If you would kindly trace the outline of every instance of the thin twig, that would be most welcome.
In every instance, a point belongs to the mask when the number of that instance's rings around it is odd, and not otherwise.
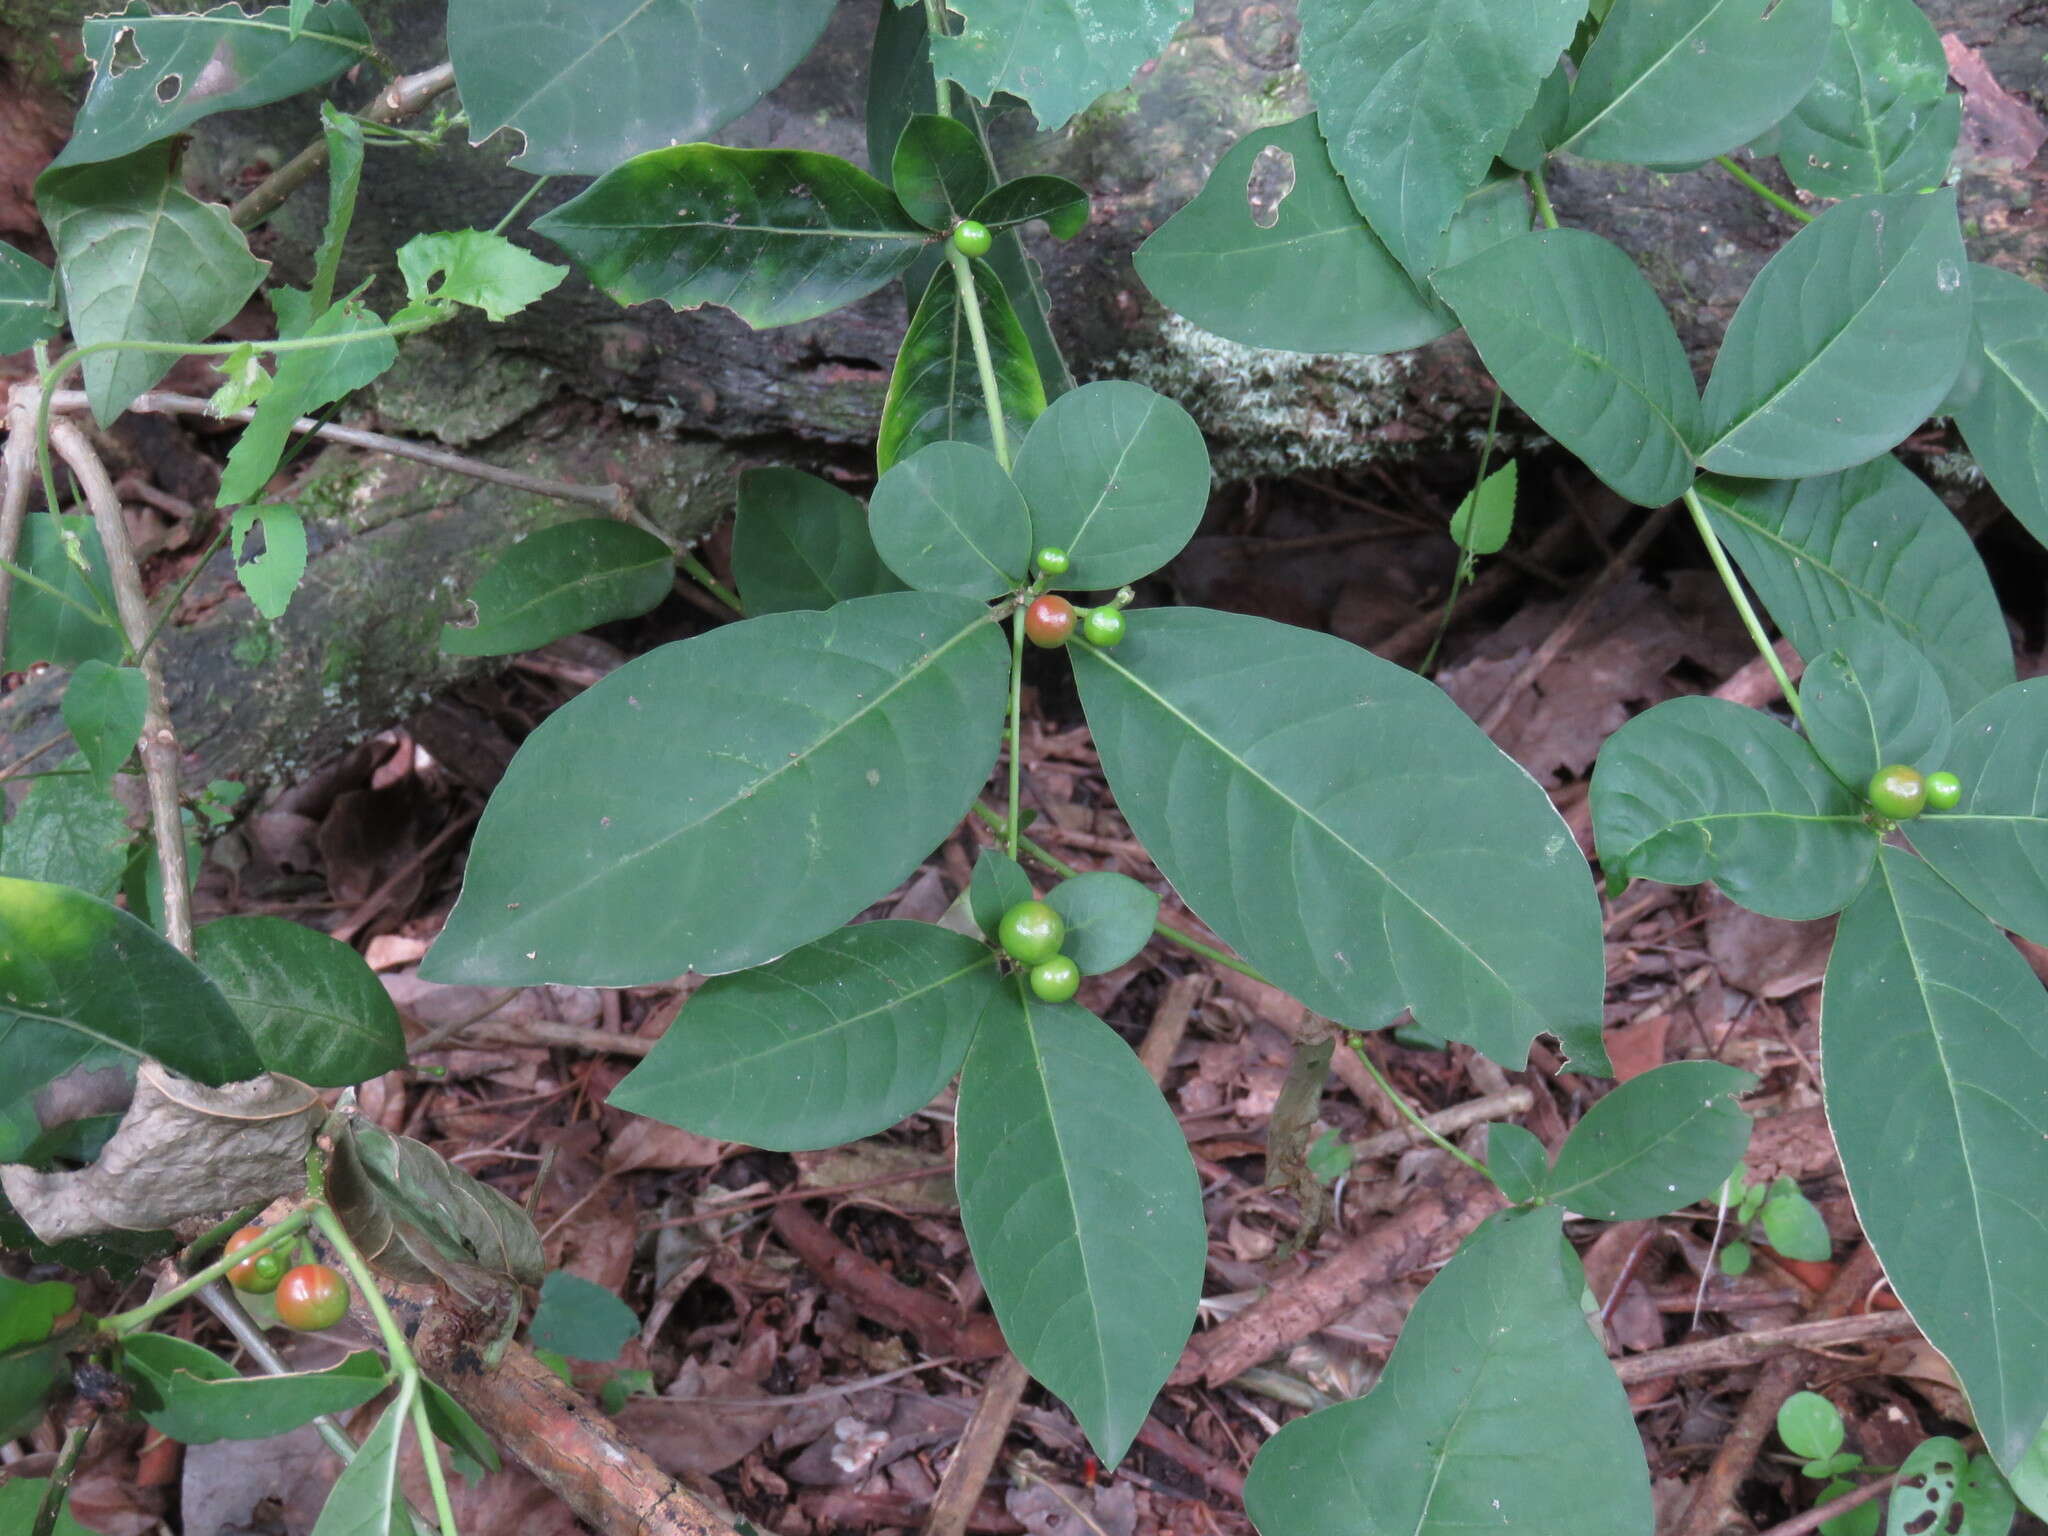
[[[1622,1358],[1615,1362],[1616,1373],[1626,1386],[1683,1373],[1747,1365],[1794,1350],[1815,1350],[1831,1345],[1912,1337],[1920,1332],[1909,1312],[1887,1311],[1736,1333],[1717,1338],[1681,1344]]]
[[[11,566],[18,552],[31,486],[34,480],[33,407],[16,393],[11,395],[6,420],[9,435],[4,454],[0,454],[0,636],[6,635],[12,589]]]
[[[1428,1140],[1424,1127],[1440,1136],[1449,1136],[1484,1122],[1504,1121],[1526,1112],[1534,1105],[1533,1091],[1524,1085],[1499,1093],[1457,1104],[1422,1118],[1420,1125],[1408,1122],[1348,1144],[1355,1161],[1363,1161],[1407,1150]]]
[[[998,1458],[1031,1377],[1028,1370],[1013,1354],[1005,1353],[990,1373],[980,1398],[944,1473],[924,1528],[926,1536],[964,1536],[971,1516]]]
[[[1761,1536],[1808,1536],[1829,1521],[1887,1493],[1896,1485],[1902,1474],[1902,1469],[1885,1475],[1844,1495],[1767,1529]]]
[[[102,463],[83,433],[68,419],[51,422],[50,443],[75,475],[92,512],[109,565],[109,578],[126,643],[145,679],[147,693],[140,752],[149,800],[153,839],[162,878],[162,917],[166,939],[185,956],[193,955],[193,918],[178,786],[178,748],[159,659],[144,652],[152,621],[129,537],[123,508]]]
[[[330,158],[324,133],[233,205],[229,216],[238,229],[251,229],[282,204],[294,190],[327,167]],[[392,81],[360,116],[365,122],[389,124],[413,115],[455,84],[453,64],[443,63],[421,72]]]

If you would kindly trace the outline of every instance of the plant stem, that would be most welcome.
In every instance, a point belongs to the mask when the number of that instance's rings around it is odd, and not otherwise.
[[[981,385],[988,411],[993,450],[1000,466],[1007,472],[1011,464],[1004,414],[970,260],[948,240],[945,247],[947,258],[954,269]]]
[[[550,175],[541,175],[535,179],[530,187],[522,194],[493,227],[491,231],[492,235],[502,235],[504,231],[512,222],[532,201],[552,178]]]
[[[675,551],[676,561],[687,574],[714,597],[738,614],[744,617],[745,609],[737,594],[720,582],[696,554],[687,548],[679,547]]]
[[[148,655],[155,643],[174,615],[187,592],[215,554],[227,540],[232,528],[232,518],[224,518],[221,526],[210,543],[181,579],[162,606],[153,626],[144,640],[138,654],[138,660]]]
[[[293,1212],[265,1231],[260,1238],[229,1256],[224,1255],[158,1296],[129,1311],[106,1317],[99,1325],[101,1333],[122,1336],[139,1331],[160,1314],[197,1293],[210,1283],[224,1277],[231,1268],[296,1236],[313,1218],[308,1210],[302,1209]]]
[[[97,1412],[90,1412],[68,1425],[58,1460],[49,1478],[30,1529],[29,1536],[51,1536],[60,1510],[84,1445],[97,1421]]]
[[[1542,167],[1539,165],[1527,174],[1538,214],[1547,230],[1556,230],[1559,225],[1548,195]]]
[[[457,1525],[441,1461],[441,1454],[433,1436],[432,1426],[428,1418],[424,1394],[415,1382],[410,1410],[415,1435],[426,1471],[440,1529],[447,1536],[456,1536]]]
[[[1416,670],[1423,676],[1429,676],[1452,619],[1457,599],[1476,574],[1476,561],[1469,550],[1462,550],[1436,633],[1424,658]],[[1476,511],[1477,498],[1489,471],[1503,397],[1502,391],[1495,386],[1478,469],[1471,498]]]
[[[11,594],[11,577],[19,568],[14,564],[25,519],[30,483],[33,436],[30,413],[25,405],[10,399],[7,415],[8,441],[0,455],[0,638],[6,634]]]
[[[1020,605],[1012,613],[1010,692],[1008,726],[1009,748],[1006,835],[1007,852],[1013,861],[1017,858],[1020,846],[1022,811],[1020,802],[1021,766],[1021,691],[1026,609]]]
[[[277,208],[298,186],[328,166],[329,153],[324,133],[233,205],[229,216],[237,228],[250,229]],[[445,62],[421,72],[392,81],[360,116],[365,124],[389,124],[415,114],[456,83],[453,66]]]
[[[1689,486],[1684,493],[1684,501],[1719,577],[1738,611],[1747,632],[1775,678],[1791,711],[1803,726],[1805,722],[1800,698],[1727,556],[1695,489]]]
[[[1729,154],[1716,157],[1715,162],[1740,184],[1767,203],[1804,223],[1812,222],[1815,215],[1771,188],[1741,166]]]
[[[1471,1169],[1489,1177],[1490,1173],[1485,1164],[1472,1157],[1443,1136],[1397,1091],[1372,1059],[1366,1048],[1364,1034],[1348,1031],[1350,1048],[1388,1100],[1435,1145]]]

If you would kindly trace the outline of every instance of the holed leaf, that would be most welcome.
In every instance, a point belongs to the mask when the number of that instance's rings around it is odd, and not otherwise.
[[[949,0],[948,8],[962,20],[953,34],[930,39],[932,66],[937,76],[956,81],[983,104],[1002,91],[1028,102],[1042,129],[1055,130],[1104,93],[1124,86],[1139,67],[1160,52],[1194,7],[1191,0],[970,0]]]
[[[740,478],[731,554],[734,577],[748,614],[755,616],[784,611],[828,608],[840,601],[903,589],[903,584],[884,566],[869,534],[866,511],[857,499],[820,478],[788,467],[746,469]]]
[[[536,648],[604,623],[645,613],[658,606],[674,585],[674,555],[663,541],[647,531],[613,518],[575,519],[535,531],[504,552],[478,582],[467,599],[475,614],[474,623],[443,625],[439,645],[445,653],[464,656],[505,655]]]

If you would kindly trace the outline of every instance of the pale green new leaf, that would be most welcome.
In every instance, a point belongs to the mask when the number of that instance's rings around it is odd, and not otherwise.
[[[1488,476],[1462,499],[1450,522],[1450,535],[1459,548],[1477,555],[1494,554],[1505,546],[1512,531],[1518,482],[1518,466],[1511,460]]]
[[[2048,1270],[2048,1218],[2038,1194],[2048,1183],[2048,996],[2017,950],[1925,865],[1902,851],[1886,847],[1866,891],[1842,916],[1823,989],[1822,1066],[1828,1118],[1863,1228],[1896,1292],[1928,1339],[1946,1356],[1969,1397],[1977,1426],[2000,1467],[2016,1469],[2048,1416],[2048,1316],[2039,1303],[2039,1277]]]
[[[1943,766],[1962,781],[1962,801],[1951,811],[1928,811],[1908,828],[1912,844],[1948,882],[1994,921],[2039,943],[2048,943],[2048,784],[2041,767],[2048,759],[2048,680],[2033,679],[2005,688],[1959,719]]]
[[[1981,263],[1970,267],[1973,325],[1970,350],[1949,407],[1968,447],[2001,499],[2039,541],[2048,542],[2048,294],[2025,278]]]
[[[509,125],[526,143],[515,163],[532,174],[598,173],[639,152],[709,137],[775,87],[811,48],[833,11],[833,0],[581,0],[568,6],[553,0],[453,0],[448,9],[448,48],[476,144]]]
[[[1056,130],[1101,95],[1126,85],[1138,68],[1163,50],[1178,26],[1192,15],[1195,0],[949,0],[948,9],[961,20],[952,35],[929,40],[934,74],[957,82],[984,105],[1002,91],[1028,102],[1041,130]]]
[[[1947,94],[1948,69],[1943,47],[1930,20],[1915,0],[1844,0],[1837,4],[1825,61],[1805,96],[1779,126],[1778,158],[1791,182],[1823,198],[1913,190],[1939,185],[1947,173],[1960,128],[1962,97]]]
[[[1947,695],[1930,661],[1914,646],[1876,619],[1858,618],[1845,621],[1829,635],[1829,649],[1811,660],[1799,686],[1806,733],[1817,755],[1850,789],[1862,788],[1881,767],[1902,763],[1928,773],[1946,766],[1953,721]]]
[[[732,543],[733,573],[748,614],[755,616],[781,611],[828,608],[843,600],[904,589],[882,562],[868,532],[866,512],[857,499],[820,478],[788,467],[746,469],[740,478]]]
[[[1546,1198],[1577,1213],[1607,1221],[1651,1219],[1711,1197],[1748,1147],[1752,1121],[1734,1097],[1756,1085],[1752,1074],[1710,1060],[1670,1062],[1631,1079],[1598,1101],[1572,1129],[1542,1190]]]
[[[283,616],[306,570],[309,548],[303,520],[295,508],[287,504],[237,507],[230,521],[229,547],[236,562],[237,577],[258,612],[271,621]],[[246,540],[259,524],[264,532],[264,549],[253,558],[247,554]]]
[[[535,531],[503,553],[467,595],[474,622],[444,625],[439,642],[443,653],[474,656],[511,654],[535,648],[604,623],[645,613],[659,605],[675,584],[675,557],[667,544],[647,531],[612,518],[579,518]]]
[[[1533,1034],[1553,1032],[1585,1071],[1606,1071],[1599,1029],[1602,965],[1597,906],[1584,860],[1546,795],[1434,685],[1339,639],[1255,618],[1191,607],[1132,613],[1128,638],[1115,650],[1070,647],[1085,712],[1116,800],[1162,872],[1203,920],[1263,973],[1321,1015],[1358,1028],[1381,1028],[1410,1006],[1420,1027],[1464,1041],[1511,1068],[1523,1063]]]
[[[406,1065],[406,1039],[396,1008],[376,975],[350,946],[304,925],[268,916],[232,916],[207,923],[196,929],[194,958],[228,1002],[255,1042],[267,1068],[317,1087],[345,1087]]]
[[[309,310],[314,316],[323,314],[331,303],[339,266],[355,211],[365,157],[362,120],[336,110],[330,102],[321,102],[322,137],[328,151],[328,215],[315,256],[315,274],[309,289]]]
[[[1827,648],[1831,627],[1846,618],[1869,618],[1888,625],[1932,661],[1955,709],[1963,711],[2014,680],[2011,642],[1990,579],[1969,535],[1939,498],[1893,457],[1884,455],[1833,476],[1795,481],[1761,482],[1702,477],[1695,488],[1718,534],[1780,628],[1802,655],[1814,658]]]
[[[1660,298],[1630,258],[1615,245],[1586,231],[1559,228],[1506,241],[1436,275],[1436,290],[1455,310],[1488,368],[1510,398],[1618,493],[1642,505],[1659,506],[1676,498],[1694,477],[1691,445],[1701,432],[1700,401],[1685,352]]]
[[[712,979],[699,988],[647,1057],[608,1096],[612,1106],[717,1138],[782,1151],[836,1146],[875,1134],[929,1103],[959,1069],[980,1017],[1002,982],[991,949],[969,938],[926,923],[886,920],[845,927],[766,965]]]
[[[1033,520],[1021,494],[990,450],[968,442],[933,442],[897,462],[877,483],[869,505],[869,526],[876,548],[889,568],[914,588],[988,599],[1027,584],[1032,550]]]
[[[1194,1165],[1179,1125],[1130,1047],[1102,1022],[1076,1006],[1040,1004],[1011,982],[990,1002],[961,1072],[956,1174],[963,1226],[1002,1333],[1023,1364],[1073,1411],[1106,1464],[1123,1458],[1193,1328],[1207,1254],[1206,1226]]]
[[[0,243],[0,356],[22,350],[60,330],[62,320],[53,303],[57,290],[54,274],[49,268],[6,243]]]
[[[658,648],[618,669],[555,713],[525,740],[484,814],[472,846],[461,898],[421,969],[429,980],[523,984],[540,979],[617,986],[757,965],[835,929],[907,876],[956,823],[993,763],[1005,702],[1008,649],[982,603],[937,593],[895,593],[847,601],[826,612],[773,613]]]
[[[397,259],[410,303],[455,303],[481,309],[491,321],[501,321],[531,305],[561,282],[569,268],[544,262],[500,235],[474,229],[417,234],[398,250]]]
[[[908,456],[936,442],[962,442],[992,450],[989,414],[955,270],[949,261],[932,275],[896,357],[877,439],[877,470],[884,475]],[[1012,452],[1045,408],[1046,394],[1031,343],[1009,300],[1004,283],[985,262],[973,262],[975,290]]]
[[[148,682],[139,668],[114,666],[96,659],[81,663],[66,686],[61,707],[64,722],[90,767],[95,787],[105,794],[114,776],[127,761],[141,735],[148,701]]]
[[[1969,336],[1969,293],[1953,188],[1929,194],[1909,192],[1852,199],[1833,207],[1792,238],[1761,270],[1730,323],[1705,393],[1701,465],[1719,473],[1755,478],[1796,478],[1824,474],[1869,460],[1899,442],[1943,400],[1961,369]]]
[[[1636,877],[1682,886],[1713,880],[1732,901],[1767,916],[1800,919],[1826,916],[1848,903],[1865,882],[1877,841],[1859,797],[1832,775],[1807,743],[1760,711],[1710,697],[1670,699],[1634,718],[1604,744],[1597,763],[1590,798],[1599,857],[1611,888]]]
[[[1246,1508],[1262,1536],[1461,1536],[1488,1529],[1596,1536],[1644,1536],[1653,1526],[1648,1472],[1624,1393],[1578,1307],[1582,1278],[1565,1273],[1560,1208],[1543,1206],[1491,1215],[1422,1293],[1405,1324],[1381,1378],[1369,1395],[1295,1419],[1261,1448],[1245,1485]]]

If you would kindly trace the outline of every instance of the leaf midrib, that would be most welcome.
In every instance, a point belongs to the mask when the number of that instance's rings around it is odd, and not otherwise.
[[[1696,35],[1718,16],[1725,0],[1708,8],[1695,24],[1677,37],[1670,48],[1656,58],[1645,68],[1612,100],[1568,138],[1558,149],[1568,151],[1598,124],[1616,110],[1664,68],[1681,50],[1681,46]]]
[[[1721,501],[1703,479],[1694,486],[1705,505],[1727,517],[1780,551],[1810,564],[1814,570],[1831,578],[1844,590],[1868,602],[1903,634],[1917,642],[1925,635],[1922,627],[1901,615],[1868,588],[1852,580],[1830,561],[1815,553],[1811,548],[1793,542],[1778,530],[1761,524],[1742,512],[1740,503]]]

